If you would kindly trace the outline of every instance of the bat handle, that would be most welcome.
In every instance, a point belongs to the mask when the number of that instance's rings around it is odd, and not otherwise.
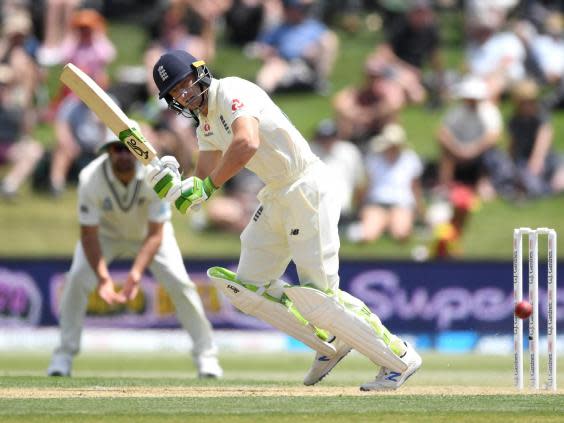
[[[159,157],[155,156],[148,164],[149,164],[153,166],[159,166],[161,165],[161,161]]]

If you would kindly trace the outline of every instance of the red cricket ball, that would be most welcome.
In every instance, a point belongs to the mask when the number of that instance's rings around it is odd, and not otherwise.
[[[528,301],[524,300],[516,304],[515,309],[514,311],[516,316],[522,319],[526,319],[531,315],[532,311],[533,311],[532,306]]]

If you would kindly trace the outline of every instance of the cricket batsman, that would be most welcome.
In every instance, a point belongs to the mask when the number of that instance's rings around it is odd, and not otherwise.
[[[156,279],[164,285],[175,307],[178,319],[193,341],[192,359],[201,378],[220,378],[223,372],[217,360],[217,349],[212,336],[212,328],[205,315],[202,303],[195,286],[187,274],[170,220],[171,214],[170,205],[156,196],[152,189],[145,181],[147,170],[117,137],[111,134],[102,148],[104,153],[84,168],[79,177],[78,198],[78,210],[81,236],[75,250],[70,270],[67,274],[60,307],[60,344],[54,353],[47,373],[51,376],[71,376],[73,357],[79,352],[81,335],[89,293],[95,289],[103,300],[109,304],[123,303],[136,297],[142,275],[148,266]],[[135,257],[122,291],[117,293],[108,269],[109,263],[116,257]]]
[[[153,77],[159,92],[159,98],[165,100],[171,109],[196,122],[199,154],[194,176],[182,180],[177,163],[172,157],[163,158],[164,164],[152,166],[147,179],[160,197],[172,203],[182,213],[199,206],[227,181],[245,167],[256,174],[266,185],[258,195],[260,206],[241,235],[241,254],[236,274],[218,266],[208,270],[209,277],[240,311],[259,318],[305,343],[317,352],[314,362],[304,380],[305,385],[317,384],[353,347],[381,368],[376,378],[362,385],[360,390],[384,390],[397,389],[421,366],[422,360],[413,347],[390,332],[362,301],[339,289],[339,240],[337,226],[340,214],[339,200],[330,173],[288,118],[261,88],[246,80],[235,77],[214,79],[205,64],[185,51],[175,50],[162,55],[154,66]],[[280,280],[291,259],[296,265],[300,286],[290,285]]]

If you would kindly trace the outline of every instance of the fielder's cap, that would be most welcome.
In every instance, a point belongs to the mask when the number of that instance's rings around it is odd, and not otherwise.
[[[173,87],[195,71],[193,64],[198,61],[196,58],[187,52],[182,50],[174,50],[161,56],[154,66],[153,71],[153,79],[159,90],[159,100],[169,94]]]
[[[378,153],[382,152],[388,148],[394,146],[400,146],[404,145],[407,141],[407,137],[404,129],[400,125],[395,123],[392,123],[385,126],[380,134],[373,137],[369,142],[370,148],[373,152]]]
[[[337,134],[337,127],[335,123],[332,119],[323,119],[319,124],[316,130],[315,137],[318,139],[326,139],[335,137]]]
[[[114,144],[120,144],[123,142],[108,128],[106,131],[105,139],[103,144],[99,147],[98,153],[106,152],[111,145]],[[132,127],[138,129],[136,130],[140,130],[140,127],[138,122],[132,119],[130,119],[130,123]]]
[[[464,78],[457,88],[455,92],[457,97],[461,99],[480,100],[484,100],[489,97],[488,92],[488,88],[484,80],[476,76],[469,76]]]

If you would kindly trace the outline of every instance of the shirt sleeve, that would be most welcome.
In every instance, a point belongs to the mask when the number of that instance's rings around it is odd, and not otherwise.
[[[484,107],[480,109],[480,117],[488,133],[489,132],[500,132],[502,129],[502,117],[500,111],[493,103],[487,102]]]
[[[232,123],[238,118],[242,116],[256,117],[260,121],[261,99],[263,93],[258,92],[258,87],[237,81],[233,81],[223,87],[219,93],[218,101],[221,109],[223,110],[227,125],[231,127]]]
[[[78,211],[79,221],[80,225],[93,226],[100,224],[100,211],[96,199],[95,193],[92,186],[85,181],[83,177],[79,179],[78,196]]]

